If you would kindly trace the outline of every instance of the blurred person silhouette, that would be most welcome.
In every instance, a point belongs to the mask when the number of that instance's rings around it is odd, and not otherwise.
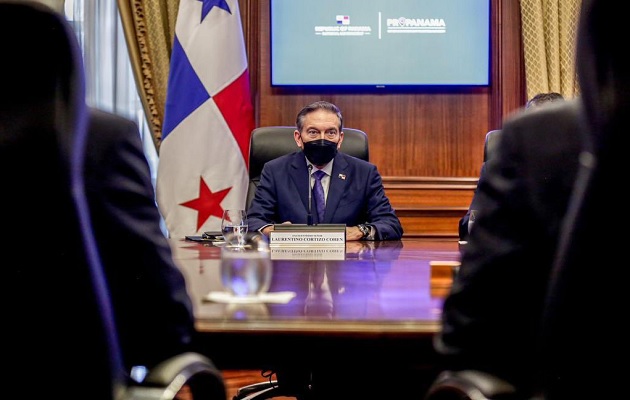
[[[160,215],[156,204],[149,166],[143,151],[143,145],[137,125],[131,120],[96,109],[89,109],[89,115],[85,167],[86,193],[89,203],[93,227],[104,269],[109,282],[125,364],[129,368],[138,365],[150,367],[171,356],[189,350],[193,350],[193,339],[195,334],[191,300],[188,295],[183,275],[173,261],[170,246],[160,227]]]
[[[1,197],[0,206],[6,211],[0,236],[5,257],[14,261],[7,265],[5,315],[8,331],[7,346],[15,346],[7,361],[12,371],[8,389],[20,392],[9,397],[43,398],[60,389],[63,397],[76,398],[87,391],[96,398],[107,398],[112,382],[103,376],[117,372],[117,340],[108,340],[106,331],[118,335],[127,374],[136,364],[148,367],[191,348],[194,331],[192,309],[183,277],[171,259],[170,248],[159,227],[159,214],[154,199],[148,165],[143,153],[138,130],[132,122],[88,108],[85,102],[84,70],[77,39],[70,25],[62,15],[41,3],[25,1],[0,1],[0,38],[7,62],[0,63],[0,161],[3,170],[2,183],[7,192]],[[102,264],[107,290],[112,298],[115,320],[102,321],[110,303],[101,300],[91,283],[99,271],[90,264]],[[97,248],[88,246],[91,236],[80,235],[92,230]],[[59,380],[58,368],[66,369],[66,381]],[[102,359],[109,359],[112,368],[101,365]],[[101,383],[110,387],[102,390],[92,385]],[[85,196],[88,204],[74,201]],[[107,342],[112,347],[98,346]]]
[[[621,398],[627,396],[623,381],[626,369],[621,367],[628,349],[628,330],[621,321],[626,311],[625,280],[607,272],[607,267],[623,263],[624,235],[607,235],[609,223],[619,220],[620,210],[614,203],[622,177],[622,151],[630,105],[630,66],[623,47],[617,45],[619,31],[609,27],[623,25],[626,19],[616,3],[602,0],[582,0],[575,60],[582,97],[544,108],[534,113],[523,113],[506,122],[498,151],[488,162],[486,178],[479,186],[479,215],[462,256],[461,267],[443,307],[442,331],[435,339],[435,348],[443,357],[445,368],[453,370],[473,369],[491,373],[515,385],[520,391],[520,399],[536,395],[547,400],[574,398]]]
[[[79,367],[72,374],[74,384],[68,394],[90,386],[96,399],[105,399],[111,392],[111,380],[118,363],[109,353],[103,321],[93,283],[92,267],[98,265],[98,258],[94,257],[92,236],[85,226],[88,222],[81,172],[82,144],[85,139],[84,77],[78,47],[65,20],[39,4],[0,1],[0,41],[4,57],[0,67],[0,181],[3,189],[0,206],[4,212],[0,237],[3,260],[3,291],[2,312],[5,328],[5,355],[3,359],[10,371],[2,396],[9,398],[44,398],[65,382],[59,382],[59,362]],[[94,374],[104,378],[94,379]]]
[[[172,259],[171,248],[160,228],[160,215],[155,201],[149,166],[144,154],[138,127],[134,122],[107,112],[87,107],[83,96],[80,101],[85,110],[86,134],[84,167],[85,191],[88,202],[92,227],[112,299],[116,325],[126,368],[129,372],[133,366],[144,366],[149,368],[171,356],[194,349],[194,320],[184,278]],[[44,51],[51,52],[60,47],[60,42],[79,46],[69,24],[58,8],[52,9],[42,2],[16,1],[42,10],[42,18],[56,19],[68,32],[58,29],[48,35],[23,35],[18,42],[13,35],[35,21],[18,19],[2,20],[0,27],[4,33],[5,55],[15,61],[0,67],[3,76],[14,81],[16,85],[3,86],[2,114],[16,121],[21,118],[20,124],[31,124],[40,130],[48,121],[48,115],[61,121],[70,120],[75,111],[62,101],[62,96],[78,89],[78,77],[84,74],[80,54],[58,53],[47,55]],[[38,167],[45,181],[48,173],[44,155],[40,164],[34,154],[30,162]],[[76,61],[81,64],[74,77],[65,71]],[[46,223],[52,231],[45,238],[56,236],[54,218]],[[42,102],[50,100],[54,105],[52,110]],[[17,123],[13,122],[4,126],[16,130]],[[40,123],[29,121],[37,113]],[[47,60],[45,67],[41,66],[41,59]],[[47,209],[46,214],[54,213],[55,209]],[[28,111],[29,104],[36,104],[32,110]],[[31,223],[30,229],[38,228]]]
[[[618,201],[620,187],[625,181],[625,157],[630,106],[630,61],[623,46],[618,46],[619,34],[626,36],[625,26],[626,18],[616,3],[602,0],[582,0],[577,42],[576,67],[585,110],[584,151],[580,156],[580,167],[569,210],[565,219],[557,257],[551,276],[541,338],[542,346],[540,363],[544,366],[542,379],[545,397],[550,400],[570,398],[622,398],[628,395],[625,387],[626,369],[618,366],[626,360],[630,333],[622,319],[627,311],[627,282],[615,274],[615,267],[625,265],[626,235],[611,232],[610,224],[623,220],[624,211]],[[592,319],[604,322],[600,329],[592,329]]]
[[[481,167],[477,187],[474,192],[473,197],[466,213],[459,221],[458,230],[460,241],[467,241],[469,234],[469,223],[471,211],[476,210],[478,206],[476,198],[476,195],[479,184],[485,178],[486,170],[486,160],[484,160]],[[560,101],[564,100],[564,96],[556,92],[542,92],[535,95],[526,102],[525,108],[526,110],[535,111],[539,110],[544,106]],[[492,138],[492,142],[498,142],[503,131],[498,130],[491,133],[496,136]],[[496,144],[493,144],[491,152],[489,147],[491,146],[487,145],[488,157],[496,150]]]
[[[267,162],[263,168],[260,182],[248,212],[249,229],[259,231],[268,236],[274,228],[274,224],[287,223],[305,224],[311,209],[307,201],[309,189],[307,184],[310,174],[313,198],[313,213],[316,217],[318,205],[325,209],[321,219],[317,218],[317,223],[328,224],[346,224],[346,240],[397,240],[402,237],[403,229],[384,191],[381,177],[375,165],[338,151],[342,146],[344,136],[342,115],[337,105],[324,101],[317,101],[302,108],[297,115],[294,139],[300,150]],[[323,172],[321,183],[323,191],[321,200],[317,201],[316,175]]]

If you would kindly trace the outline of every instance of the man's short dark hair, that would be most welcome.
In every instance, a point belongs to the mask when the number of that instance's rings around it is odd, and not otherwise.
[[[302,132],[304,125],[304,120],[306,115],[318,110],[325,110],[336,114],[339,119],[339,129],[341,132],[343,125],[343,118],[340,109],[335,105],[329,102],[325,101],[316,101],[304,107],[300,111],[297,115],[296,122],[297,131]]]
[[[555,92],[545,92],[543,93],[539,93],[532,97],[526,104],[525,108],[531,108],[540,106],[544,104],[553,102],[561,100],[565,100],[562,94]]]

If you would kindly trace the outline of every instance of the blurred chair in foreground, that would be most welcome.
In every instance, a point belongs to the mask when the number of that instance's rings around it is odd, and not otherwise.
[[[627,358],[630,333],[623,320],[627,310],[627,281],[617,275],[615,266],[626,265],[626,235],[608,234],[610,223],[623,224],[622,211],[615,202],[620,182],[624,182],[627,124],[630,113],[630,63],[623,46],[614,45],[620,32],[609,28],[625,24],[625,17],[617,3],[604,0],[582,0],[577,45],[576,64],[581,91],[580,103],[584,108],[575,117],[574,135],[582,135],[582,151],[579,156],[579,171],[556,244],[551,249],[551,261],[537,248],[528,244],[533,232],[522,232],[518,243],[534,262],[521,269],[517,262],[501,266],[486,265],[483,281],[495,281],[492,275],[499,275],[499,284],[509,287],[513,293],[509,296],[498,296],[479,287],[482,280],[469,284],[476,279],[472,273],[462,276],[468,266],[463,260],[459,276],[467,280],[469,289],[480,298],[492,298],[494,302],[509,305],[500,315],[471,315],[470,304],[446,311],[451,322],[456,318],[468,320],[467,327],[447,328],[450,342],[458,342],[464,346],[439,345],[444,355],[459,359],[449,361],[450,369],[440,375],[426,396],[426,400],[467,399],[541,399],[550,400],[580,398],[613,399],[628,397],[628,390],[624,384],[628,371],[621,366]],[[555,117],[547,129],[564,130],[560,106],[548,115]],[[489,239],[486,229],[471,234],[471,242]],[[517,276],[519,286],[537,294],[535,298],[517,289],[509,278]],[[507,313],[530,323],[517,325],[504,319]],[[525,122],[537,121],[541,115],[532,115]],[[488,308],[499,308],[487,302]],[[523,309],[518,304],[531,304]]]
[[[63,17],[45,6],[33,2],[1,0],[0,5],[0,34],[5,62],[0,63],[0,140],[0,184],[3,188],[0,205],[5,212],[0,238],[5,261],[4,295],[5,341],[8,350],[4,361],[9,371],[2,394],[10,398],[46,398],[58,396],[68,399],[170,399],[184,387],[194,398],[225,399],[225,389],[221,375],[207,358],[197,353],[180,353],[152,367],[144,377],[138,374],[135,381],[125,369],[111,300],[109,283],[102,268],[85,193],[83,171],[88,119],[85,101],[83,68],[79,49],[73,32]]]

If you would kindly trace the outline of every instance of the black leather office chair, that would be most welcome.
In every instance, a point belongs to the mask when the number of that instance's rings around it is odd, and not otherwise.
[[[42,4],[0,0],[0,39],[4,60],[0,66],[0,183],[4,194],[0,197],[0,208],[4,213],[0,234],[3,262],[3,320],[4,346],[3,363],[5,367],[2,396],[8,398],[49,398],[110,400],[141,399],[172,399],[185,384],[200,399],[225,399],[225,387],[220,373],[205,356],[194,353],[180,354],[155,366],[141,383],[131,380],[123,369],[109,294],[92,231],[83,180],[83,162],[87,115],[81,57],[74,33],[63,17]]]
[[[484,146],[483,161],[486,162],[491,154],[494,152],[498,142],[500,136],[501,130],[492,130],[487,133],[485,137]]]
[[[254,196],[256,188],[260,181],[260,176],[265,163],[276,158],[299,150],[294,139],[294,135],[295,127],[287,126],[269,126],[267,127],[260,127],[253,130],[250,139],[249,166],[249,181],[246,204],[248,209]],[[361,130],[350,128],[343,128],[344,138],[340,151],[358,158],[369,161],[369,151],[367,135]]]

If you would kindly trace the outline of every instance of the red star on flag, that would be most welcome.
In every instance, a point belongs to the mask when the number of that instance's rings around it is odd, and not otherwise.
[[[226,189],[221,190],[215,193],[212,192],[205,182],[200,176],[199,194],[198,198],[181,203],[180,205],[197,210],[198,214],[197,219],[197,231],[201,227],[210,216],[215,216],[222,219],[224,209],[221,207],[221,203],[231,189],[231,187]]]

